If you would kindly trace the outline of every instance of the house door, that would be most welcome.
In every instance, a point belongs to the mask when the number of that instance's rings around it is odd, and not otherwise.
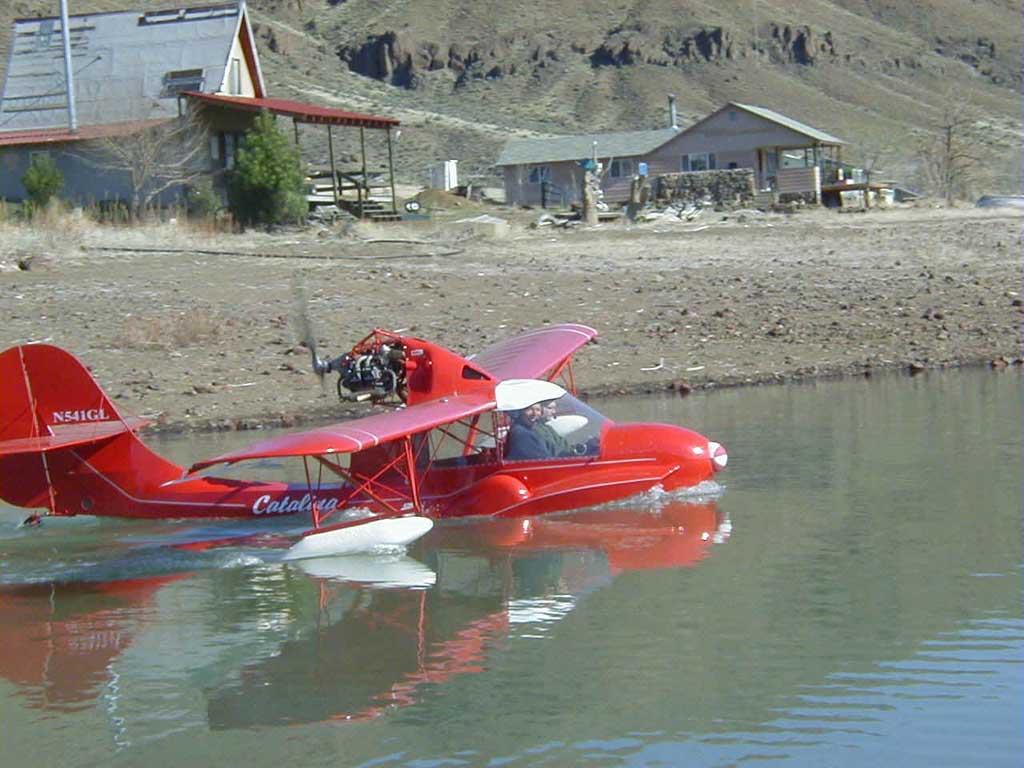
[[[779,161],[779,157],[777,149],[760,149],[758,152],[758,185],[760,190],[772,190],[776,188],[777,184],[777,176]]]

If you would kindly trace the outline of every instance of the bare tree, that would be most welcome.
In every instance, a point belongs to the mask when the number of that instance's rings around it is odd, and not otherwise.
[[[863,170],[865,177],[865,182],[870,184],[880,171],[895,159],[897,150],[897,140],[890,135],[876,135],[864,137],[856,146],[856,155],[858,164]]]
[[[130,134],[105,138],[92,142],[89,162],[102,170],[124,174],[128,180],[131,196],[131,217],[136,220],[162,194],[173,188],[188,186],[204,173],[207,133],[196,111],[189,114],[157,123],[148,122]]]
[[[933,130],[919,143],[918,154],[925,180],[929,188],[944,199],[947,206],[951,206],[955,199],[965,197],[980,176],[985,158],[984,144],[981,136],[977,111],[973,106],[950,94],[943,102],[940,115]]]

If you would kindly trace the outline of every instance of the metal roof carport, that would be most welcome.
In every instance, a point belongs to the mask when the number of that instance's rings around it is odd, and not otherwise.
[[[335,204],[339,203],[338,175],[335,165],[332,126],[359,127],[363,181],[365,186],[367,175],[365,140],[365,129],[385,130],[387,139],[389,180],[391,189],[392,215],[397,215],[391,130],[401,125],[398,119],[351,112],[282,99],[255,97],[242,97],[189,91],[180,95],[197,102],[228,109],[255,112],[264,110],[292,119],[296,144],[298,144],[298,124],[303,123],[327,126],[329,155]],[[363,197],[364,186],[359,186],[359,214],[362,216],[365,204]]]

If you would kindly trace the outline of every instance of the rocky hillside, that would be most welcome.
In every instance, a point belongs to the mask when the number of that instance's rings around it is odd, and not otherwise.
[[[676,93],[684,126],[731,100],[764,105],[848,140],[847,156],[913,181],[916,168],[916,144],[951,104],[969,103],[976,112],[993,190],[1017,191],[1020,177],[1022,50],[1020,4],[1014,0],[723,0],[712,4],[699,0],[569,0],[558,3],[481,0],[250,0],[264,71],[273,94],[398,117],[404,124],[396,155],[403,181],[422,181],[425,167],[441,159],[459,158],[463,176],[493,178],[493,161],[507,136],[653,128],[667,124],[666,94]],[[16,0],[0,11],[7,29],[10,16],[56,12],[56,1]],[[72,0],[73,12],[124,7],[109,0]],[[325,155],[324,138],[309,130],[303,138],[311,155]],[[383,143],[367,139],[373,161],[385,161]],[[134,6],[163,7],[169,3],[136,2]]]

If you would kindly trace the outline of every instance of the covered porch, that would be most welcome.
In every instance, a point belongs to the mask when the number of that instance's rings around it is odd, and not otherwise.
[[[345,111],[282,99],[259,98],[192,92],[187,92],[182,95],[203,106],[208,113],[215,110],[210,122],[218,127],[217,136],[211,138],[211,156],[226,168],[233,166],[233,154],[252,114],[265,110],[292,120],[295,143],[299,145],[300,125],[307,124],[326,127],[329,166],[308,172],[307,202],[311,210],[322,205],[333,205],[361,219],[388,221],[399,219],[395,190],[393,130],[401,124],[397,119]],[[356,167],[338,167],[335,150],[334,129],[358,129],[359,154]],[[366,129],[385,132],[387,162],[385,167],[369,167],[367,158]]]
[[[802,195],[811,198],[813,202],[821,202],[822,186],[833,183],[842,164],[842,145],[816,142],[801,146],[759,147],[756,152],[756,184],[759,192],[780,195]]]

